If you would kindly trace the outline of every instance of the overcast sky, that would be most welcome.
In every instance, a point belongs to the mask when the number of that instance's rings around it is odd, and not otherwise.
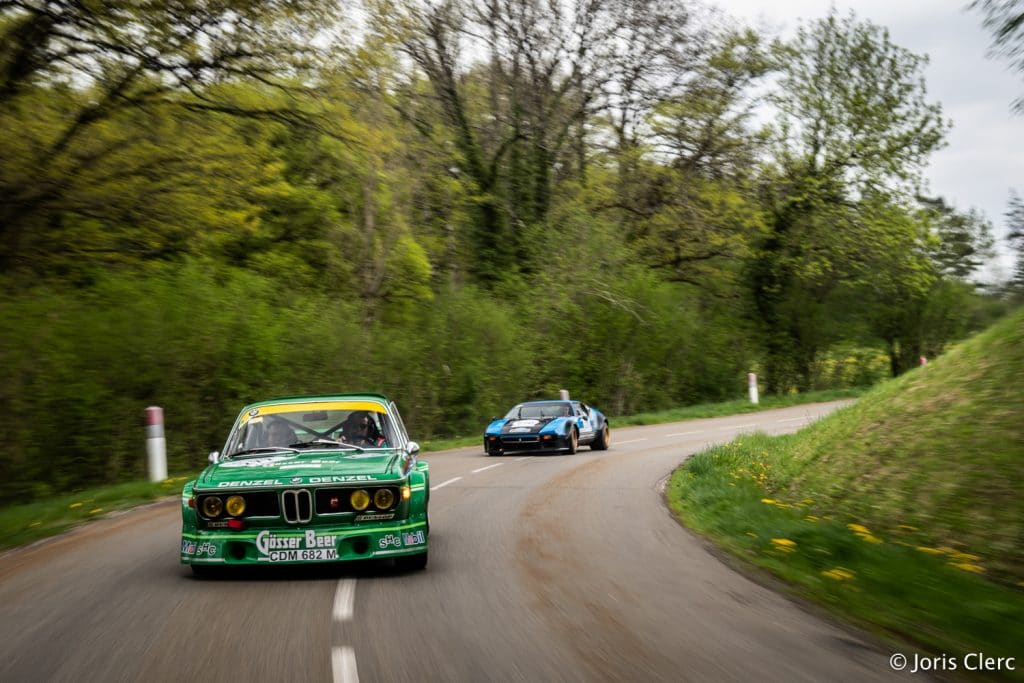
[[[1002,252],[987,279],[1005,279],[1012,269],[1012,260],[1003,243],[1006,232],[1005,216],[1010,187],[1024,196],[1024,155],[1021,151],[1024,116],[1010,113],[1012,100],[1024,94],[1024,79],[1009,70],[1006,60],[986,57],[992,42],[990,33],[982,27],[982,13],[966,10],[968,3],[963,0],[791,0],[775,3],[758,0],[706,0],[710,4],[746,23],[768,28],[775,35],[791,38],[798,23],[826,16],[833,4],[842,17],[853,10],[859,20],[867,20],[889,29],[892,42],[911,51],[930,56],[925,75],[930,100],[940,102],[953,127],[948,136],[948,145],[933,155],[927,175],[932,195],[940,195],[961,211],[974,207],[988,216],[1002,245]]]

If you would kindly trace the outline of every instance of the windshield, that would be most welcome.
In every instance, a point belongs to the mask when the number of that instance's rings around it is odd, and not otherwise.
[[[521,404],[515,407],[506,415],[506,419],[539,418],[547,418],[569,416],[573,414],[570,404],[566,403],[537,403],[535,404]]]
[[[368,401],[322,401],[261,406],[250,410],[241,416],[229,435],[224,451],[228,457],[256,449],[279,448],[331,448],[341,444],[365,449],[388,448],[399,441],[394,423],[382,405]]]

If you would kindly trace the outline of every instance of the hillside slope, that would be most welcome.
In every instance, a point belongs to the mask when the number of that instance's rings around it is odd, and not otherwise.
[[[855,403],[790,436],[749,435],[692,457],[673,474],[665,495],[681,521],[746,561],[766,569],[788,582],[795,593],[816,601],[888,639],[913,643],[935,653],[962,657],[973,651],[1018,658],[1024,631],[1024,455],[1024,310],[1019,310],[925,366],[867,392]],[[1024,668],[989,673],[1014,680],[1024,680]]]
[[[1024,580],[1024,497],[1020,488],[1024,477],[1024,310],[1020,310],[929,364],[875,390],[840,415],[790,440],[788,460],[768,481],[784,497],[815,500],[814,508],[825,512],[840,510],[881,534],[904,535],[914,527],[918,541],[940,547],[950,547],[981,556],[988,561],[987,570],[998,576],[1015,575],[1016,580]]]

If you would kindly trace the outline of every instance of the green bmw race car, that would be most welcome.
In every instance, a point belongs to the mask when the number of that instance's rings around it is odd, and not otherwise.
[[[417,459],[418,443],[410,441],[394,402],[378,394],[341,394],[276,399],[246,406],[235,421],[222,452],[210,453],[211,464],[182,490],[181,562],[200,575],[217,566],[314,563],[392,557],[400,568],[423,569],[428,561],[428,534],[429,464]]]

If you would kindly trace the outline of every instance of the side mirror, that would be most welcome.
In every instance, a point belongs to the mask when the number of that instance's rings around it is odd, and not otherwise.
[[[406,446],[407,452],[411,455],[416,455],[420,451],[420,447],[418,443],[414,441],[409,441]]]
[[[220,455],[219,451],[211,451],[208,456],[208,460],[210,463],[214,463],[218,462]]]
[[[499,416],[494,416],[490,418],[490,422],[493,422],[498,420],[501,419]]]

